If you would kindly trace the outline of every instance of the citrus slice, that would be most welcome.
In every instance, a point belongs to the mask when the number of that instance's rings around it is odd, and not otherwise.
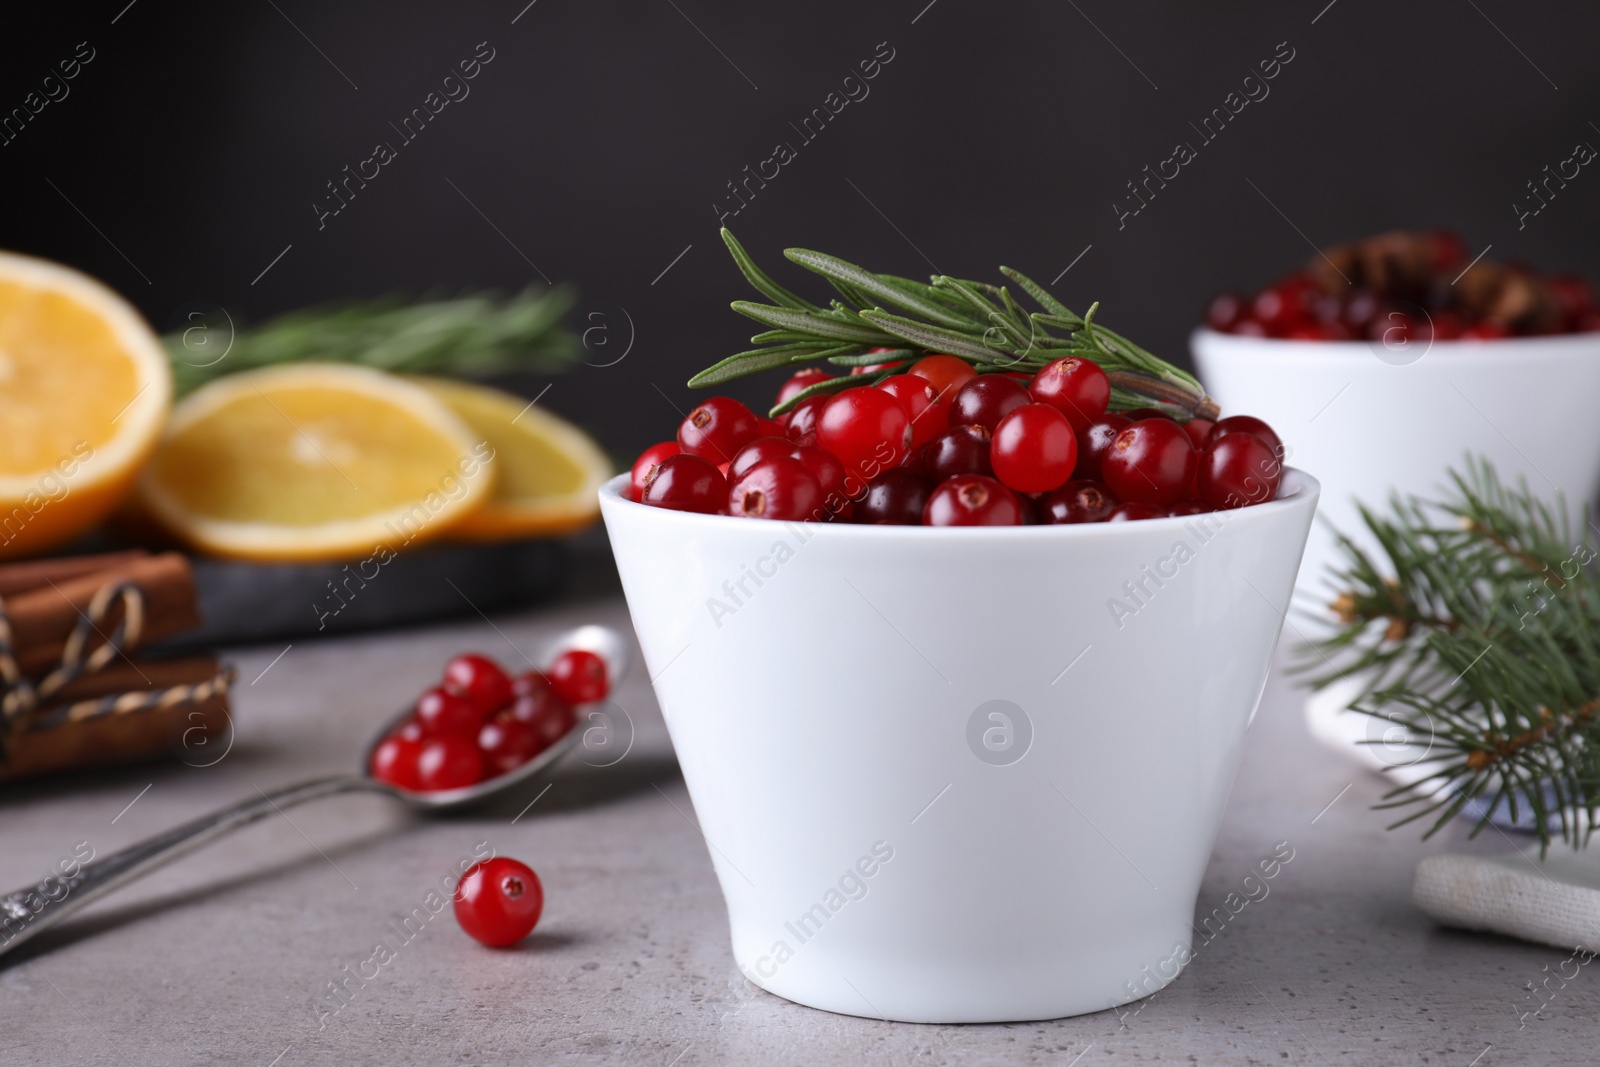
[[[166,433],[140,480],[138,503],[151,517],[189,544],[218,555],[262,561],[324,560],[369,556],[384,564],[389,553],[440,535],[490,497],[495,473],[491,448],[432,394],[411,382],[382,372],[348,365],[305,363],[225,376],[186,396],[175,408]]]
[[[598,517],[598,489],[612,474],[612,464],[593,439],[573,425],[515,395],[479,385],[444,379],[422,378],[416,379],[464,420],[494,448],[498,481],[492,498],[450,531],[452,537],[476,540],[489,540],[565,534],[589,525]]]
[[[55,263],[0,251],[0,559],[31,554],[72,539],[99,521],[124,497],[159,435],[172,395],[171,370],[159,341],[138,313],[113,291],[86,275]]]

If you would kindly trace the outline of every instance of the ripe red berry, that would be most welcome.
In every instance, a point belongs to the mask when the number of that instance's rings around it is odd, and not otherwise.
[[[1047,404],[1061,412],[1067,418],[1075,432],[1084,429],[1106,412],[1110,397],[1110,382],[1103,369],[1090,360],[1074,357],[1053,360],[1036,374],[1029,387],[1029,393],[1035,402]]]
[[[443,673],[442,689],[466,698],[476,706],[482,715],[488,715],[509,703],[512,695],[511,680],[494,661],[480,654],[461,654],[448,661]]]
[[[423,743],[417,758],[417,772],[418,788],[425,791],[458,789],[476,784],[485,777],[484,760],[477,746],[475,736],[444,735],[430,738]]]
[[[491,776],[507,773],[532,759],[544,746],[539,736],[529,724],[508,713],[502,713],[484,724],[478,733],[477,743]]]
[[[804,462],[789,454],[758,462],[734,481],[729,492],[728,510],[731,515],[785,521],[799,521],[822,516],[823,495],[817,481]]]
[[[1013,526],[1022,524],[1022,513],[1016,495],[997,480],[979,475],[960,475],[946,480],[932,492],[924,509],[923,524],[933,526]]]
[[[931,442],[921,450],[912,466],[919,473],[937,483],[956,475],[969,474],[992,475],[990,443],[992,435],[984,426],[973,424],[955,427]]]
[[[982,374],[961,385],[955,394],[950,409],[949,422],[951,426],[971,424],[983,425],[992,434],[1001,419],[1012,411],[1031,401],[1028,392],[1021,382],[1005,374]]]
[[[1190,498],[1179,501],[1168,508],[1166,514],[1170,517],[1178,517],[1209,513],[1215,509],[1200,500]]]
[[[515,676],[512,680],[512,690],[514,700],[530,696],[542,696],[552,693],[549,682],[542,672],[535,670],[530,670]]]
[[[1202,448],[1206,442],[1209,432],[1214,425],[1214,421],[1196,417],[1182,424],[1196,448]]]
[[[1256,436],[1248,433],[1237,433],[1213,439],[1201,454],[1196,486],[1200,500],[1216,509],[1234,509],[1275,499],[1281,479],[1282,465],[1269,446]]]
[[[758,417],[745,405],[729,397],[712,397],[698,405],[685,418],[678,429],[678,442],[684,452],[718,463],[728,462],[747,444],[762,433]]]
[[[1167,419],[1151,418],[1135,422],[1117,434],[1102,460],[1101,468],[1104,481],[1121,500],[1129,503],[1170,504],[1184,497],[1194,477],[1199,455],[1180,424]]]
[[[1106,521],[1120,502],[1103,483],[1085,479],[1074,480],[1043,496],[1038,501],[1042,521],[1048,524],[1073,524]]]
[[[1077,443],[1072,425],[1061,411],[1047,404],[1029,403],[1017,408],[1002,418],[991,440],[991,463],[996,477],[1009,488],[1022,493],[1043,493],[1058,488],[1071,477],[1077,458]]]
[[[886,370],[897,368],[903,365],[904,361],[890,361],[859,366],[852,368],[851,375],[856,376],[876,374]],[[871,355],[886,354],[895,350],[881,346],[870,349],[867,354]]]
[[[461,928],[472,938],[489,947],[505,947],[521,941],[535,928],[541,915],[544,899],[542,886],[536,874],[523,863],[503,857],[496,857],[473,865],[462,876],[454,897],[454,913]]]
[[[1461,335],[1461,340],[1494,340],[1501,339],[1511,336],[1510,331],[1500,323],[1486,320],[1464,328]],[[1581,333],[1597,327],[1588,326]]]
[[[1214,297],[1209,304],[1206,311],[1206,322],[1211,329],[1220,332],[1231,332],[1246,313],[1246,302],[1239,294],[1232,292],[1223,292]]]
[[[932,354],[917,361],[906,372],[923,378],[931,384],[941,401],[947,401],[961,384],[977,376],[977,372],[971,364],[957,357],[944,354]]]
[[[822,412],[832,397],[825,395],[818,395],[805,400],[790,412],[786,429],[786,436],[797,445],[816,445],[817,424]]]
[[[947,430],[948,407],[935,404],[936,392],[926,379],[909,373],[893,376],[878,384],[877,388],[894,396],[906,410],[911,422],[913,448],[926,443]]]
[[[680,453],[681,449],[676,441],[665,441],[652,446],[641,453],[632,468],[631,483],[632,499],[639,501],[643,500],[644,489],[649,476],[662,460]]]
[[[658,465],[646,485],[642,502],[654,506],[676,510],[708,514],[719,514],[727,502],[727,482],[717,468],[705,459],[688,453],[666,458]]]
[[[785,437],[760,437],[747,444],[734,458],[729,466],[727,476],[731,483],[755,465],[768,459],[792,455],[795,445]]]
[[[776,404],[782,404],[804,390],[824,381],[831,380],[832,376],[818,367],[807,367],[798,371],[789,378],[780,389],[776,398]]]
[[[1260,292],[1253,300],[1251,309],[1252,317],[1263,325],[1272,336],[1281,336],[1291,327],[1313,316],[1311,302],[1316,294],[1311,280],[1303,275],[1292,275],[1272,287]]]
[[[1134,521],[1149,519],[1168,517],[1168,510],[1160,505],[1145,503],[1130,502],[1121,504],[1113,510],[1106,521],[1111,522]]]
[[[539,695],[530,695],[517,698],[507,714],[530,728],[538,742],[538,752],[561,738],[576,724],[576,715],[571,706],[552,691]]]
[[[473,737],[489,713],[471,699],[442,688],[431,688],[420,696],[415,706],[415,716],[426,736],[456,735]]]
[[[1467,260],[1467,250],[1465,244],[1460,237],[1450,230],[1441,228],[1431,231],[1430,236],[1433,265],[1435,271],[1441,273],[1449,272],[1458,268]]]
[[[784,421],[763,416],[758,416],[758,423],[760,428],[759,435],[763,437],[772,437],[782,439],[787,439],[787,427]]]
[[[1104,456],[1117,434],[1131,424],[1131,420],[1120,414],[1108,412],[1078,434],[1078,462],[1075,472],[1079,478],[1098,479],[1102,477],[1102,464]]]
[[[1273,429],[1261,419],[1246,415],[1237,415],[1219,420],[1208,433],[1206,443],[1210,443],[1233,434],[1242,433],[1252,434],[1266,444],[1276,457],[1281,460],[1285,457],[1285,451],[1282,441]]]
[[[1254,318],[1246,317],[1237,322],[1232,332],[1237,336],[1264,337],[1268,336],[1268,331],[1266,327]]]
[[[850,478],[839,460],[829,452],[815,445],[807,446],[792,446],[791,455],[802,462],[816,480],[821,493],[825,521],[843,516],[848,509],[850,500],[860,495],[864,488],[864,480]]]
[[[593,652],[580,649],[569,649],[561,654],[549,668],[547,676],[556,695],[569,704],[575,706],[602,700],[610,690],[606,662]]]
[[[854,522],[863,524],[920,525],[931,488],[927,480],[904,467],[898,467],[881,472],[870,483],[864,496],[856,505],[853,515]]]
[[[838,458],[848,473],[868,481],[882,470],[899,465],[909,451],[911,440],[910,418],[905,409],[893,395],[878,389],[851,388],[834,396],[823,410],[817,429],[817,444]]]
[[[401,789],[414,791],[421,788],[417,762],[422,748],[422,742],[391,735],[374,748],[369,767],[370,776]]]

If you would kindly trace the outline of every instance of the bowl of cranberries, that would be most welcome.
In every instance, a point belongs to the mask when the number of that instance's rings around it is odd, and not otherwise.
[[[992,1022],[1072,1016],[1146,996],[1192,938],[1192,910],[1241,750],[1277,641],[1319,492],[1314,478],[1282,465],[1282,442],[1266,422],[1244,415],[1199,419],[1165,405],[1111,412],[1117,390],[1094,360],[1070,356],[1022,374],[934,352],[891,368],[869,367],[856,384],[807,368],[782,386],[777,411],[802,390],[825,389],[774,419],[728,397],[709,397],[601,492],[601,506],[632,618],[728,906],[735,958],[750,981],[797,1002],[843,1013],[921,1022]]]
[[[1600,313],[1593,288],[1582,277],[1542,275],[1524,266],[1476,257],[1449,232],[1386,234],[1320,252],[1306,267],[1253,294],[1223,293],[1213,300],[1191,342],[1196,364],[1208,391],[1223,405],[1265,418],[1282,437],[1295,464],[1315,471],[1323,487],[1322,516],[1307,547],[1302,586],[1309,599],[1327,600],[1321,578],[1341,558],[1334,530],[1371,549],[1358,504],[1380,505],[1396,492],[1431,497],[1468,452],[1485,457],[1501,472],[1576,504],[1593,502],[1600,477],[1600,422],[1591,415],[1600,398]]]

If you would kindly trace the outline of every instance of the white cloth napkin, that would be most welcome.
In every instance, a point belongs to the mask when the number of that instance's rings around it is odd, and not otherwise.
[[[1555,841],[1542,862],[1536,845],[1521,851],[1497,855],[1440,854],[1424,858],[1417,868],[1412,891],[1413,901],[1424,913],[1444,924],[1472,930],[1490,931],[1565,949],[1581,949],[1591,954],[1600,952],[1600,855],[1587,851],[1575,852]]]

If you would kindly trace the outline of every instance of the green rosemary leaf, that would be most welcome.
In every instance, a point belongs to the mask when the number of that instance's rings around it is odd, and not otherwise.
[[[905,348],[880,348],[865,353],[836,355],[828,358],[828,362],[835,365],[854,367],[901,361],[912,360],[920,357],[921,351],[917,349]]]
[[[930,300],[918,297],[897,286],[885,282],[877,276],[855,265],[826,254],[797,248],[785,249],[786,258],[825,277],[843,282],[881,301],[915,313],[942,326],[959,327],[968,324],[965,320]]]
[[[1081,324],[1081,320],[1063,304],[1041,286],[1022,273],[1011,268],[1000,266],[1000,272],[1014,281],[1050,314],[1066,320],[1076,321]]]
[[[792,293],[774,281],[758,268],[728,228],[721,228],[722,237],[740,270],[755,289],[779,305],[795,310],[818,310],[816,306]]]
[[[996,339],[993,332],[997,330],[1005,335],[1006,340],[998,343],[1018,346],[1024,354],[1033,347],[1033,340],[1025,330],[1019,330],[1014,322],[1009,319],[998,306],[992,303],[970,283],[946,276],[937,276],[934,280],[934,286],[956,294],[966,301],[986,327],[983,335],[986,343]]]
[[[1016,359],[1011,353],[986,346],[979,338],[927,325],[881,311],[861,312],[862,318],[879,326],[886,332],[929,350],[954,355],[976,363],[988,365],[1006,365]]]
[[[695,388],[714,385],[768,370],[799,363],[806,363],[828,358],[834,353],[852,350],[854,346],[840,346],[833,348],[818,348],[813,345],[796,345],[752,350],[729,357],[695,375],[688,383],[689,387]]]
[[[807,333],[821,338],[867,344],[877,344],[885,340],[884,334],[867,326],[843,322],[827,313],[816,311],[799,311],[746,301],[735,301],[730,305],[736,312],[773,327]]]
[[[763,344],[780,343],[785,344],[811,342],[816,340],[811,334],[789,330],[769,330],[757,334],[749,338],[752,344]]]

